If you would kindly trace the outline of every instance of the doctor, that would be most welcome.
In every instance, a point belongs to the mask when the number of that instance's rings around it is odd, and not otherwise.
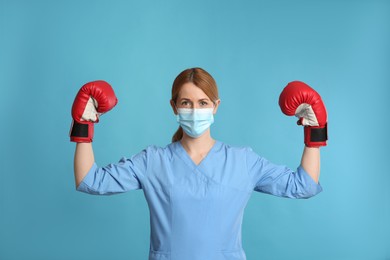
[[[279,104],[283,112],[288,115],[296,115],[299,119],[298,123],[304,126],[304,148],[301,162],[297,169],[293,170],[285,166],[274,164],[254,152],[248,147],[233,147],[213,138],[209,130],[220,103],[217,86],[212,76],[202,68],[189,68],[180,73],[173,82],[171,105],[180,127],[174,135],[171,143],[164,147],[149,146],[134,156],[121,158],[118,162],[101,167],[96,164],[92,148],[93,128],[100,115],[112,109],[118,103],[111,85],[103,81],[96,81],[85,84],[78,93],[73,104],[72,111],[73,122],[70,133],[71,141],[76,142],[74,165],[75,178],[77,190],[91,194],[104,195],[114,194],[139,189],[143,190],[150,212],[151,235],[149,260],[245,260],[246,256],[242,247],[241,228],[245,207],[253,191],[291,198],[309,198],[319,193],[322,189],[318,182],[320,171],[320,146],[325,146],[327,139],[327,116],[325,107],[318,93],[304,83],[297,81],[289,83],[282,92],[279,99]]]

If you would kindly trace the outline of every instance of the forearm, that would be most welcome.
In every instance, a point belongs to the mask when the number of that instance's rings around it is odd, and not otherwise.
[[[301,161],[301,165],[303,168],[311,177],[316,183],[318,183],[320,174],[320,149],[318,148],[307,147],[305,146],[302,157]]]
[[[91,168],[94,162],[94,155],[92,145],[92,143],[77,143],[76,146],[75,154],[74,159],[74,171],[76,187],[80,184]]]

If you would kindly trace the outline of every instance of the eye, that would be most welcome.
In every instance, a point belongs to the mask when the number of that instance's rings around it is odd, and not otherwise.
[[[205,101],[201,101],[200,104],[202,106],[206,106],[209,104]]]
[[[180,104],[180,106],[185,107],[189,107],[191,105],[190,102],[189,102],[185,100],[183,100]]]

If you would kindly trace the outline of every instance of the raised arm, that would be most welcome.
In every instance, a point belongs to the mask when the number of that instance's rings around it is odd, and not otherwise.
[[[301,165],[305,171],[309,174],[314,181],[318,183],[320,172],[320,151],[319,147],[326,146],[327,136],[327,113],[320,95],[313,89],[305,83],[298,81],[293,81],[288,84],[281,93],[279,100],[279,104],[283,113],[290,116],[294,115],[299,118],[298,123],[299,124],[304,126],[304,140],[305,146],[301,161]]]
[[[303,153],[301,161],[301,165],[306,172],[310,175],[313,180],[317,183],[319,182],[320,170],[320,149],[318,148],[309,147],[305,147]]]
[[[74,158],[74,171],[76,187],[80,184],[94,163],[94,155],[92,146],[92,142],[94,129],[94,123],[98,123],[100,115],[112,109],[117,103],[117,99],[111,86],[106,81],[94,81],[86,84],[80,89],[74,101],[72,108],[72,114],[73,120],[70,133],[70,140],[77,143]]]
[[[75,181],[76,187],[80,184],[91,168],[95,161],[94,158],[92,143],[77,143],[76,146],[74,158],[74,169]]]

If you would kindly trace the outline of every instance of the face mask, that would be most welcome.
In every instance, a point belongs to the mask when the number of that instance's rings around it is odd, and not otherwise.
[[[186,132],[186,134],[194,138],[201,136],[210,126],[214,121],[213,112],[214,108],[193,109],[185,108],[181,108],[177,109],[178,114],[177,117],[177,122],[181,125],[182,129]]]

